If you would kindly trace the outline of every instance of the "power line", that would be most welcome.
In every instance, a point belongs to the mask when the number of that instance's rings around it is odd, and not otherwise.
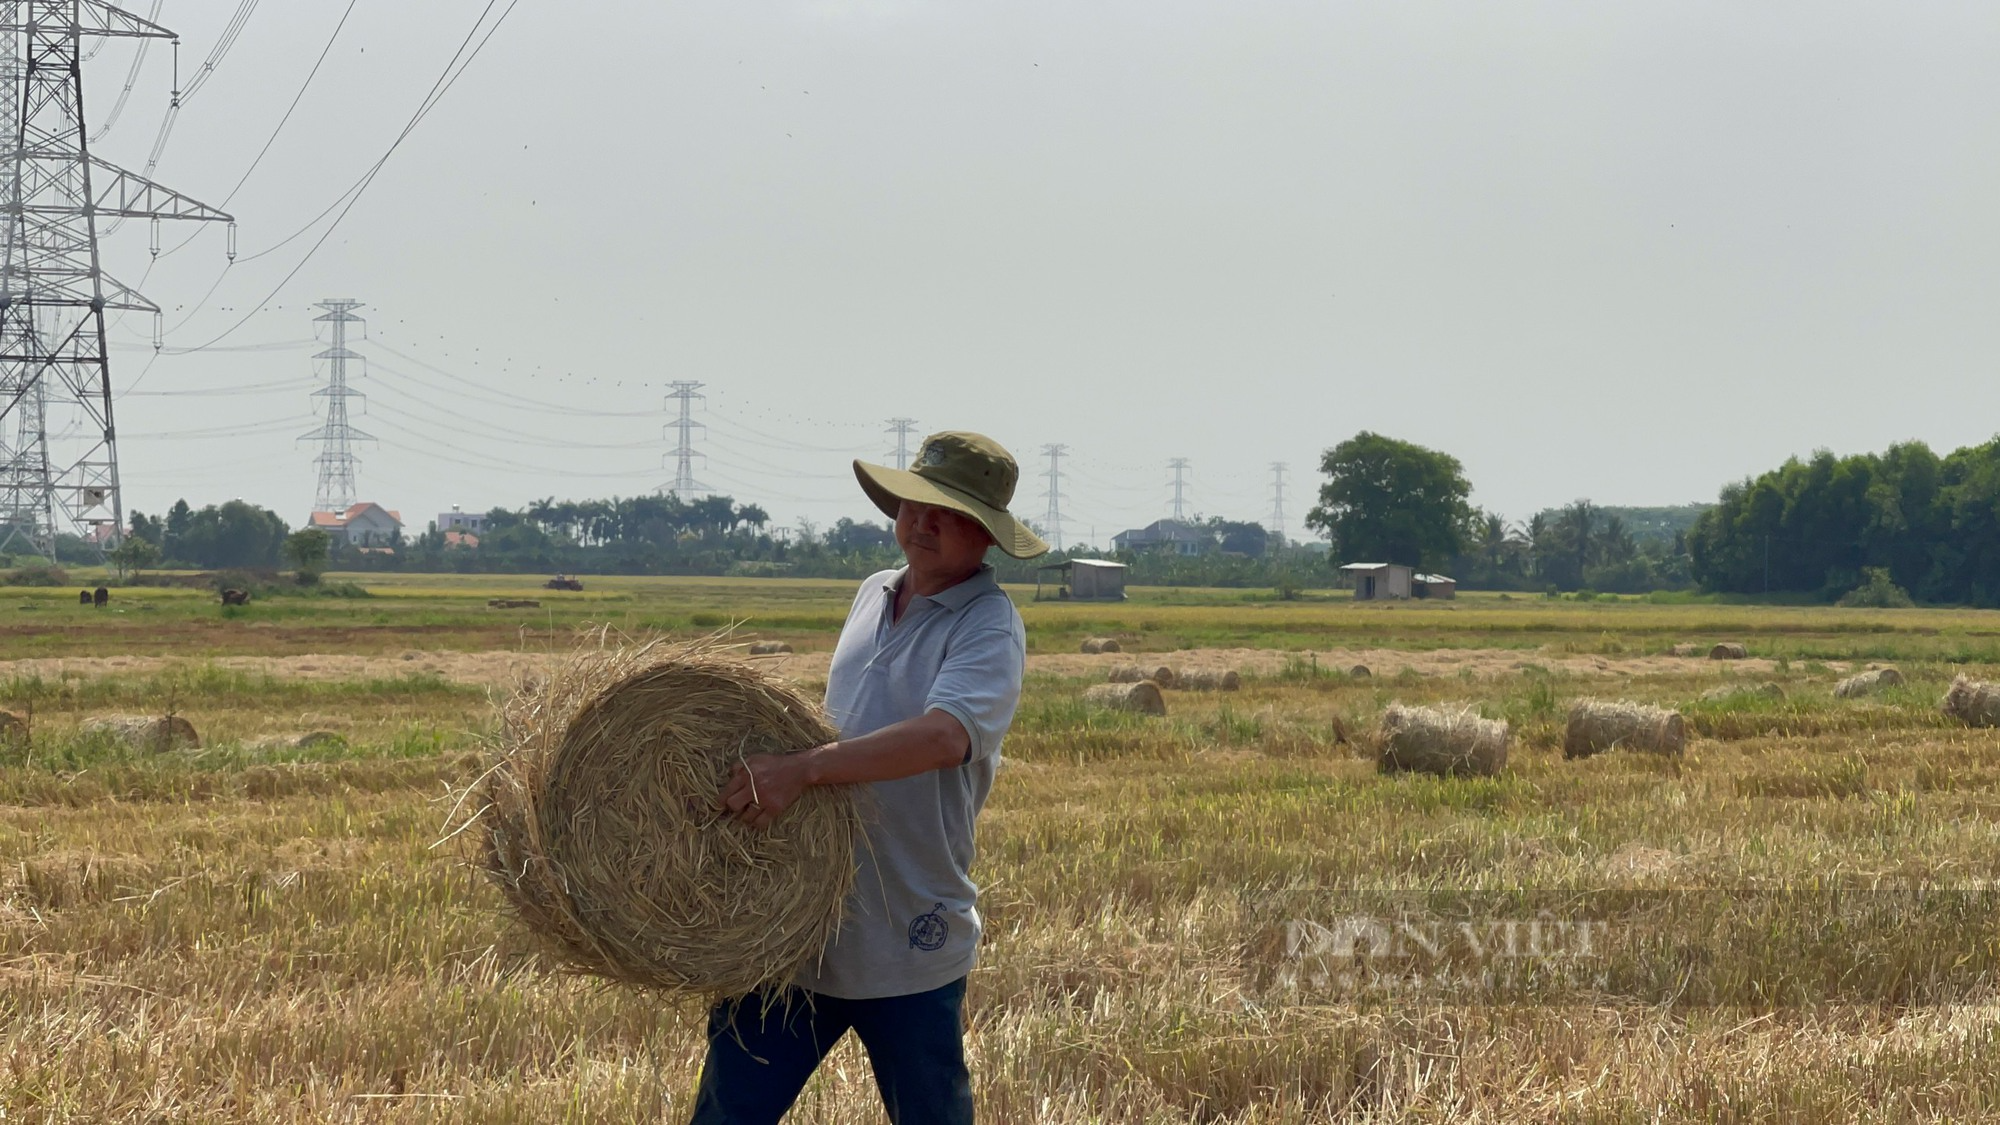
[[[466,50],[499,0],[489,1],[417,110],[382,155],[359,180],[316,217],[291,235],[263,251],[237,260],[246,262],[269,253],[303,235],[337,207],[339,211],[306,253],[264,297],[250,306],[250,311],[229,327],[202,344],[178,350],[179,354],[201,351],[234,333],[290,283],[327,241],[373,182],[395,152],[465,73],[520,1],[511,0],[468,54]]]

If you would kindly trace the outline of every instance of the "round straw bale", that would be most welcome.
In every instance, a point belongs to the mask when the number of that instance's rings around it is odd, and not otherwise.
[[[1079,648],[1082,653],[1091,654],[1117,653],[1121,651],[1121,646],[1115,638],[1109,638],[1091,637],[1084,640]]]
[[[1677,712],[1639,704],[1586,700],[1573,705],[1569,713],[1564,743],[1564,758],[1585,758],[1610,749],[1623,748],[1668,755],[1684,754],[1686,739],[1686,724],[1683,716]]]
[[[1087,705],[1148,715],[1163,715],[1167,713],[1163,697],[1157,685],[1147,679],[1135,682],[1097,684],[1086,688],[1083,698]]]
[[[1855,674],[1840,680],[1833,693],[1838,698],[1857,698],[1873,694],[1887,687],[1904,685],[1905,679],[1899,670],[1893,667],[1885,667]]]
[[[500,756],[477,787],[485,867],[518,918],[567,968],[646,988],[710,999],[739,996],[790,980],[834,935],[855,876],[855,842],[861,823],[852,790],[810,786],[771,828],[759,831],[717,813],[714,803],[735,766],[750,754],[791,752],[826,743],[837,733],[819,710],[785,684],[742,661],[723,656],[714,642],[653,643],[580,652],[555,667],[538,688],[517,692],[503,706]]]
[[[1748,657],[1747,647],[1740,643],[1726,642],[1716,644],[1709,650],[1708,657],[1712,660],[1729,660],[1744,659]]]
[[[1509,727],[1505,721],[1483,719],[1470,708],[1456,710],[1436,707],[1408,707],[1394,703],[1384,711],[1381,721],[1377,766],[1384,772],[1414,771],[1446,776],[1495,775],[1506,765]]]
[[[766,655],[789,654],[794,651],[789,643],[777,641],[759,641],[750,643],[748,652],[752,655]]]
[[[1356,664],[1347,672],[1351,679],[1370,678],[1372,675],[1370,668],[1364,664]]]
[[[1179,689],[1193,691],[1235,691],[1241,688],[1241,678],[1238,672],[1231,670],[1197,670],[1185,670],[1177,676],[1174,686]]]
[[[1163,687],[1171,685],[1175,677],[1171,668],[1164,666],[1149,669],[1136,665],[1127,665],[1111,668],[1108,677],[1110,683],[1134,683],[1143,680],[1150,680]]]
[[[1961,674],[1955,678],[1942,702],[1943,710],[1971,726],[1982,727],[2000,727],[2000,683],[1976,681]]]
[[[176,715],[161,716],[105,716],[86,719],[80,728],[87,735],[106,736],[132,749],[153,752],[162,752],[184,747],[199,748],[201,743],[195,728],[186,718]]]
[[[1700,645],[1691,643],[1681,643],[1670,646],[1669,655],[1676,657],[1697,657],[1702,655],[1703,651]]]

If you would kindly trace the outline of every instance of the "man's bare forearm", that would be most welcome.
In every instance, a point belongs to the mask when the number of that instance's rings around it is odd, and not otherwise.
[[[800,753],[807,785],[830,785],[895,780],[964,763],[970,744],[969,736],[958,720],[948,713],[934,709],[918,717],[905,720],[852,739],[844,739]]]

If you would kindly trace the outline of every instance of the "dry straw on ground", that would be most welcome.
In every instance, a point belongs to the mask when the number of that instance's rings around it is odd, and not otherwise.
[[[1383,772],[1414,771],[1446,776],[1495,775],[1505,766],[1510,728],[1505,721],[1483,719],[1471,708],[1410,707],[1392,703],[1382,714],[1377,764]]]
[[[617,647],[601,639],[504,704],[500,758],[475,790],[484,839],[483,864],[521,921],[569,968],[638,986],[709,998],[738,996],[787,980],[822,950],[836,931],[855,870],[854,846],[860,820],[853,793],[841,788],[809,787],[774,826],[760,832],[715,812],[716,798],[735,766],[750,754],[791,752],[826,742],[837,733],[813,704],[752,666],[722,655],[715,641],[681,644],[660,641]]]
[[[1697,657],[1703,654],[1702,646],[1692,643],[1680,643],[1670,646],[1669,655],[1676,657]]]
[[[110,738],[132,749],[150,752],[162,752],[182,748],[199,748],[202,744],[192,722],[178,715],[161,716],[104,716],[84,720],[80,729],[84,734]]]
[[[778,641],[760,641],[750,643],[748,650],[751,655],[769,655],[790,654],[794,652],[793,648],[789,643]]]
[[[1118,653],[1122,650],[1119,642],[1114,638],[1090,637],[1081,642],[1080,651],[1086,654]]]
[[[1235,691],[1241,688],[1241,678],[1238,672],[1231,670],[1187,670],[1177,676],[1173,686],[1181,690],[1198,691]]]
[[[1787,697],[1784,688],[1776,682],[1766,681],[1755,685],[1740,683],[1727,684],[1710,689],[1702,694],[1701,699],[1705,702],[1718,702],[1747,697],[1759,697],[1783,702]]]
[[[1873,694],[1885,688],[1904,685],[1905,679],[1898,669],[1890,667],[1861,672],[1843,679],[1835,686],[1834,695],[1838,698],[1857,698]]]
[[[1107,680],[1112,683],[1134,683],[1143,680],[1150,680],[1161,686],[1172,686],[1176,677],[1172,669],[1164,665],[1149,669],[1136,665],[1127,665],[1111,669]]]
[[[1573,705],[1569,713],[1563,749],[1565,758],[1575,759],[1618,748],[1676,756],[1685,753],[1686,725],[1684,717],[1677,712],[1639,704],[1586,700]]]
[[[1148,715],[1163,715],[1167,713],[1164,699],[1157,685],[1147,679],[1135,682],[1097,684],[1086,688],[1083,698],[1087,705]]]
[[[1711,660],[1731,660],[1746,659],[1748,655],[1746,646],[1740,643],[1726,642],[1714,645],[1709,651],[1708,655]]]
[[[1945,712],[1972,726],[1983,727],[2000,727],[2000,683],[1977,681],[1961,674],[1955,678],[1942,702],[1942,707]]]

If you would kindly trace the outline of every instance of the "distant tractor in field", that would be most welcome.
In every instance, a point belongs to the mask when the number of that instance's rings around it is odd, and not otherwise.
[[[231,588],[220,591],[221,604],[225,606],[243,606],[248,604],[250,594],[244,590]]]
[[[83,606],[89,606],[93,604],[93,596],[91,591],[87,589],[79,590],[79,604]]]
[[[93,605],[97,608],[102,608],[108,605],[110,595],[107,587],[99,586],[93,591],[92,598]]]
[[[552,590],[581,591],[585,588],[580,579],[560,574],[544,583],[544,588]]]

